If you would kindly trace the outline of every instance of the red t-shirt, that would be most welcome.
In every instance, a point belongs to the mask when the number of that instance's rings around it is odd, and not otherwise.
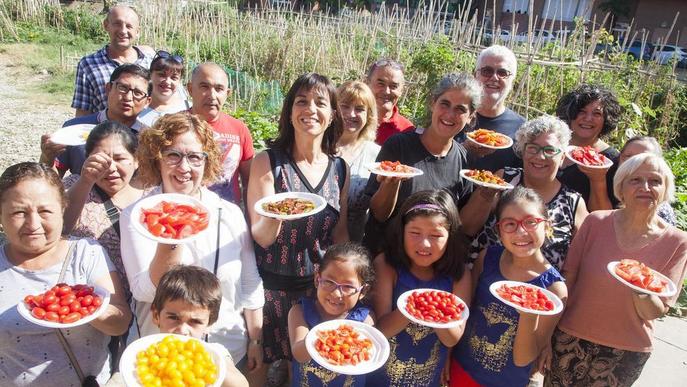
[[[414,128],[413,123],[398,113],[398,108],[394,106],[391,118],[387,121],[380,120],[377,130],[375,142],[381,146],[388,138],[395,134]]]
[[[238,171],[239,163],[253,158],[255,153],[252,138],[248,128],[243,122],[222,112],[216,120],[208,123],[212,128],[215,133],[215,138],[220,149],[222,164],[222,174],[219,181],[214,184],[209,188],[224,199],[231,201],[237,204],[241,202],[241,192],[239,186],[238,179],[239,175]]]

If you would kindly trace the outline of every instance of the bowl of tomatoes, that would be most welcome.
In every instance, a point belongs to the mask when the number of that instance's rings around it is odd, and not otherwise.
[[[495,282],[490,285],[489,290],[493,296],[502,302],[522,312],[540,315],[555,315],[561,312],[564,306],[560,298],[550,291],[532,284],[516,281],[505,280]]]
[[[323,367],[331,371],[347,375],[360,375],[369,373],[379,368],[385,364],[390,354],[390,347],[387,339],[381,332],[372,326],[365,323],[351,320],[337,319],[323,322],[312,328],[308,333],[305,339],[306,350],[313,360]]]
[[[36,294],[29,294],[16,306],[20,315],[27,320],[37,325],[50,328],[71,328],[87,324],[101,315],[108,307],[110,300],[110,293],[102,287],[82,284],[70,285],[61,282],[45,292]]]
[[[422,288],[407,291],[400,295],[396,302],[398,310],[409,319],[415,323],[434,328],[452,328],[462,324],[469,318],[469,309],[463,300],[452,293],[436,289]]]
[[[144,236],[159,243],[168,244],[180,244],[189,242],[195,239],[208,229],[212,215],[206,206],[196,198],[188,195],[169,193],[171,194],[159,194],[146,197],[135,203],[131,213],[131,222],[135,230]]]
[[[608,169],[613,165],[613,161],[608,158],[601,153],[596,151],[595,149],[589,146],[581,147],[570,145],[566,150],[565,154],[568,159],[581,166],[589,168],[600,169]]]

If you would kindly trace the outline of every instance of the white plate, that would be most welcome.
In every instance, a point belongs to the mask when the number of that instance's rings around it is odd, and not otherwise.
[[[312,328],[307,335],[305,339],[306,348],[309,354],[314,361],[323,367],[334,372],[346,375],[360,375],[369,373],[383,366],[386,362],[390,353],[390,347],[387,339],[381,332],[372,326],[362,322],[340,319],[336,319],[323,322]],[[323,330],[330,330],[338,328],[342,324],[350,325],[364,337],[370,339],[374,345],[370,351],[371,357],[369,361],[364,361],[354,365],[337,366],[330,363],[320,355],[314,346],[317,338],[317,332]]]
[[[209,229],[213,227],[213,223],[214,214],[201,202],[197,199],[191,196],[182,194],[171,193],[167,194],[159,194],[146,197],[135,203],[131,213],[131,217],[130,222],[132,223],[135,230],[147,238],[163,244],[180,244],[187,243],[197,238]],[[150,209],[156,206],[160,201],[165,201],[180,204],[188,204],[202,209],[208,213],[208,217],[209,223],[206,229],[186,238],[180,239],[164,238],[155,236],[149,232],[147,228],[140,220],[142,209]]]
[[[364,166],[373,173],[381,176],[394,177],[401,177],[410,178],[422,175],[425,173],[421,170],[410,166],[406,166],[411,169],[411,172],[404,173],[402,172],[395,172],[382,170],[379,166],[380,166],[380,162],[373,162],[375,163],[370,163]]]
[[[508,190],[513,188],[513,185],[508,183],[504,186],[491,183],[487,183],[476,179],[466,175],[471,170],[467,169],[462,169],[460,172],[460,176],[465,179],[477,185],[499,190]]]
[[[141,386],[136,375],[136,357],[138,353],[146,349],[151,345],[160,341],[168,336],[173,336],[185,342],[193,338],[190,337],[172,334],[155,334],[143,337],[136,340],[127,346],[120,359],[119,370],[122,376],[124,382],[127,387],[137,387]],[[217,380],[211,386],[216,387],[221,386],[226,376],[226,360],[225,356],[217,351],[212,345],[197,339],[201,343],[211,356],[215,365],[217,366],[218,374]]]
[[[615,278],[623,284],[638,292],[651,295],[655,295],[661,297],[670,297],[676,294],[678,290],[674,283],[667,277],[661,273],[651,269],[655,276],[656,276],[660,279],[665,280],[667,284],[663,292],[656,292],[641,288],[628,282],[618,275],[615,270],[617,265],[621,262],[618,261],[613,261],[608,263],[607,268],[608,272]]]
[[[604,155],[601,155],[605,158],[606,162],[604,165],[599,166],[595,166],[587,165],[581,162],[576,160],[570,155],[571,151],[579,147],[575,146],[569,145],[571,146],[568,146],[565,152],[565,156],[574,163],[584,167],[595,169],[606,169],[610,168],[613,164],[613,161]]]
[[[398,310],[406,317],[417,324],[435,328],[451,328],[459,326],[467,320],[469,316],[469,309],[463,300],[456,296],[458,298],[459,302],[465,305],[465,309],[461,312],[461,317],[457,320],[446,323],[428,322],[430,321],[421,320],[411,315],[406,309],[407,299],[413,292],[417,292],[421,293],[427,291],[434,291],[448,293],[441,290],[425,288],[408,290],[399,296],[396,302]]]
[[[327,204],[326,200],[322,196],[307,192],[283,192],[263,198],[257,201],[254,206],[254,210],[259,214],[263,216],[283,220],[293,220],[311,216],[323,210]],[[281,215],[272,213],[265,211],[262,207],[263,204],[284,200],[289,198],[294,198],[308,200],[314,203],[315,207],[313,210],[305,213],[289,215]]]
[[[83,318],[73,323],[65,324],[43,320],[37,319],[32,315],[30,310],[23,300],[23,298],[17,305],[17,309],[20,315],[27,320],[37,325],[50,328],[72,328],[87,324],[101,315],[107,308],[110,302],[110,293],[106,290],[96,285],[90,285],[94,287],[94,293],[98,295],[102,298],[102,304],[94,313]]]
[[[504,280],[505,281],[498,281],[490,285],[489,290],[498,300],[516,309],[527,313],[541,315],[555,315],[561,312],[564,306],[560,298],[550,291],[546,289],[530,284],[524,282]],[[532,288],[535,288],[540,290],[553,302],[554,306],[553,310],[549,311],[541,311],[525,308],[502,298],[497,294],[496,290],[505,284],[511,287],[522,285]]]
[[[61,128],[51,134],[50,138],[52,142],[64,145],[73,146],[84,145],[88,136],[95,125],[91,124],[79,124]]]
[[[513,144],[513,139],[508,136],[504,135],[500,133],[496,132],[499,135],[507,139],[508,141],[506,145],[500,146],[494,146],[485,144],[478,142],[467,134],[466,135],[467,140],[468,140],[480,146],[491,149],[505,149],[510,148]]]

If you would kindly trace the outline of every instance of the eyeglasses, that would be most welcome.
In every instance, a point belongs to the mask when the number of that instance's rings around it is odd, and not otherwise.
[[[345,284],[340,284],[332,280],[319,278],[318,282],[318,286],[324,290],[329,292],[333,292],[338,289],[343,296],[352,296],[356,294],[361,291],[364,287],[364,285],[360,287],[356,287],[351,285]]]
[[[485,66],[477,70],[480,74],[481,76],[487,78],[491,78],[495,73],[499,79],[504,79],[509,77],[513,73],[508,70],[503,68],[495,69],[489,66]]]
[[[157,58],[164,59],[169,59],[183,65],[184,61],[183,57],[182,57],[178,55],[174,55],[166,51],[162,50],[161,50],[159,51],[158,51],[153,59],[153,63]]]
[[[133,98],[138,101],[142,100],[147,97],[149,97],[147,93],[135,88],[131,88],[126,85],[118,83],[119,82],[114,82],[115,90],[121,95],[125,96],[130,92],[132,92]]]
[[[561,149],[553,146],[540,146],[536,144],[532,143],[526,143],[524,149],[525,153],[532,155],[536,155],[541,152],[545,158],[552,158],[561,153]]]
[[[208,154],[204,152],[195,152],[183,153],[176,150],[167,150],[162,153],[162,157],[165,163],[170,166],[175,166],[180,164],[185,158],[191,166],[195,167],[199,167],[203,165],[208,156]]]
[[[518,227],[522,226],[523,229],[527,231],[534,231],[540,223],[545,222],[547,219],[532,217],[527,217],[521,220],[517,220],[512,218],[505,218],[498,222],[499,229],[504,232],[509,233],[513,233],[517,231]]]

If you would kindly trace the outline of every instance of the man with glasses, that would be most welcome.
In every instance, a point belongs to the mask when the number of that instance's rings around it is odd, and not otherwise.
[[[253,146],[253,141],[249,130],[243,122],[223,112],[222,109],[228,97],[229,92],[228,77],[224,69],[217,64],[208,62],[197,66],[192,72],[190,81],[187,87],[193,103],[191,112],[198,115],[208,123],[214,131],[215,139],[220,148],[222,164],[222,174],[218,182],[208,187],[224,199],[237,204],[241,203],[247,189],[251,162],[255,153]],[[241,184],[242,190],[239,185],[239,175]]]
[[[140,32],[139,17],[133,9],[127,6],[119,5],[110,9],[103,23],[103,27],[107,32],[110,39],[109,43],[95,53],[83,57],[78,63],[75,84],[75,89],[71,107],[76,108],[76,117],[104,110],[107,106],[107,98],[106,83],[113,71],[123,63],[134,63],[148,69],[154,54],[153,49],[147,46],[133,46]]]
[[[81,124],[90,124],[95,125],[109,120],[118,122],[130,128],[135,124],[137,116],[151,102],[148,93],[150,76],[147,70],[136,64],[126,64],[116,68],[111,75],[110,80],[105,86],[106,90],[107,107],[99,112],[70,119],[64,123],[63,127]],[[42,135],[41,140],[41,152],[40,162],[54,166],[62,177],[68,169],[71,173],[80,174],[82,166],[86,158],[85,145],[67,146],[52,142],[49,135]]]
[[[474,77],[483,85],[483,96],[481,106],[477,109],[476,120],[474,129],[484,128],[498,132],[513,138],[518,128],[525,122],[524,118],[506,106],[506,100],[512,89],[517,70],[517,60],[513,52],[505,46],[493,45],[481,51],[477,59],[477,65]],[[495,171],[507,166],[515,167],[521,165],[521,161],[517,157],[511,148],[493,151],[465,140],[464,144],[470,153],[471,159],[470,168],[483,169]],[[462,136],[461,141],[465,138],[465,130],[457,136]]]
[[[414,128],[413,123],[399,113],[397,105],[399,99],[403,92],[405,80],[404,81],[403,66],[399,62],[389,59],[381,59],[371,65],[368,72],[366,82],[372,91],[374,95],[377,107],[378,119],[378,127],[375,142],[381,146],[390,136]]]

